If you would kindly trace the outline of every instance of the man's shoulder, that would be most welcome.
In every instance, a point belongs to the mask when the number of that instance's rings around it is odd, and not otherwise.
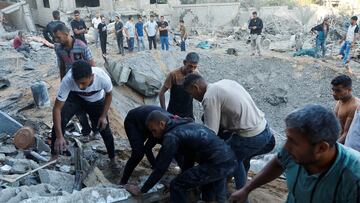
[[[360,153],[357,151],[348,147],[338,144],[338,150],[340,150],[341,156],[342,161],[340,165],[343,169],[342,170],[346,172],[345,175],[350,178],[355,178],[359,180],[360,178]]]

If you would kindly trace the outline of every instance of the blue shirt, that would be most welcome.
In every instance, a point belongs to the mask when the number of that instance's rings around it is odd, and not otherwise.
[[[290,154],[283,148],[278,154],[278,157],[285,172],[289,194],[288,193],[287,203],[316,203],[347,202],[351,203],[360,202],[360,153],[356,151],[337,143],[336,145],[337,151],[336,159],[332,166],[325,172],[321,174],[317,174],[309,175],[305,168],[295,163]]]
[[[137,34],[139,37],[143,37],[144,36],[143,31],[143,24],[144,26],[143,22],[138,22],[138,24],[137,22],[135,26]]]

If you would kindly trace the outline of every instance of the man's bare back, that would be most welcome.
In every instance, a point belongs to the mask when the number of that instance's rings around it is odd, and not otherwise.
[[[338,141],[341,143],[344,143],[347,133],[349,129],[354,116],[356,110],[360,105],[360,99],[356,97],[352,97],[351,99],[345,102],[339,101],[337,103],[335,109],[335,113],[339,120],[342,129],[340,137]]]

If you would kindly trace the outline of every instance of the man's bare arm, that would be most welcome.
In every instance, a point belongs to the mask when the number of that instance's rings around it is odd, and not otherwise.
[[[352,109],[351,112],[346,119],[345,124],[342,130],[340,138],[338,140],[339,143],[344,144],[345,140],[351,124],[354,116],[355,115],[356,107],[353,111]]]
[[[59,65],[60,79],[62,80],[66,73],[66,67],[64,61],[61,60]]]
[[[56,136],[58,138],[64,137],[63,136],[61,126],[61,109],[63,108],[64,104],[65,103],[61,101],[57,99],[56,98],[55,103],[53,109],[53,120]]]
[[[160,91],[159,94],[159,98],[160,104],[163,109],[166,109],[165,98],[165,93],[168,89],[167,87],[163,86]]]
[[[103,111],[101,115],[102,117],[106,117],[108,112],[109,111],[112,100],[112,92],[108,92],[107,94],[106,92],[104,103],[104,107]]]
[[[247,198],[248,194],[255,189],[263,185],[272,181],[281,175],[284,171],[284,170],[281,165],[279,159],[275,157],[265,166],[263,170],[261,170],[259,174],[258,174],[241,189],[235,192],[231,195],[231,199],[236,200],[241,200],[238,202],[244,202]]]

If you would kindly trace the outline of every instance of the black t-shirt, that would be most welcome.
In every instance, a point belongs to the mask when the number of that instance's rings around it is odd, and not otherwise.
[[[100,37],[101,36],[102,37],[106,37],[107,35],[107,25],[104,23],[99,23],[98,28]]]
[[[119,21],[120,22],[116,23],[115,24],[116,35],[119,37],[123,37],[123,32],[122,31],[118,32],[117,31],[121,30],[123,27],[123,23]]]
[[[158,22],[158,27],[160,28],[164,28],[168,27],[168,23],[165,21],[161,22]],[[162,30],[164,31],[160,31],[160,36],[168,36],[168,30]]]
[[[85,22],[81,19],[79,21],[75,20],[73,20],[71,21],[71,25],[73,32],[75,29],[79,30],[83,29],[87,29]],[[85,35],[83,34],[75,34],[74,32],[74,37],[77,39],[79,39],[86,43],[87,43],[85,39]]]

